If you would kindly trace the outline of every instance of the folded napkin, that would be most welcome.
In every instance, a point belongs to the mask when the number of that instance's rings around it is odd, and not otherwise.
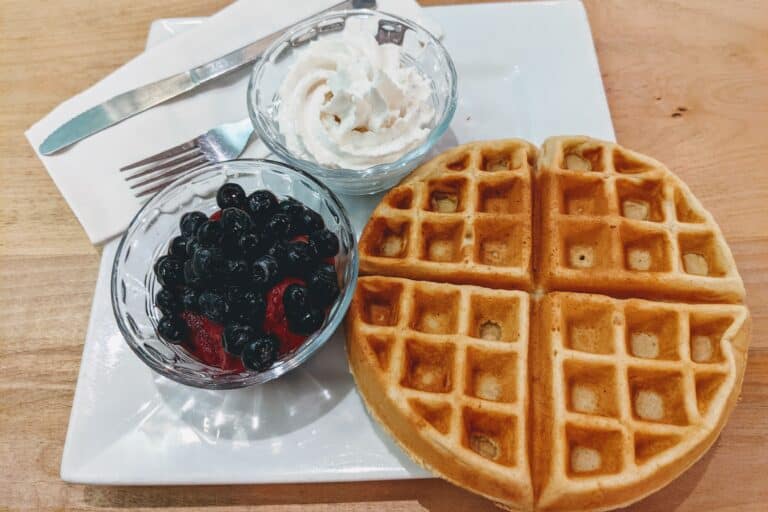
[[[61,104],[26,132],[27,138],[94,244],[100,244],[121,233],[142,204],[135,198],[118,170],[123,166],[191,139],[215,126],[247,117],[246,96],[248,70],[243,70],[208,84],[188,94],[158,106],[94,135],[52,156],[41,156],[38,151],[39,144],[58,126],[79,113],[104,101],[115,95],[214,59],[333,5],[340,0],[286,0],[279,2],[267,0],[238,0],[198,26],[144,52],[90,88]],[[379,0],[378,9],[422,22],[421,11],[415,0]],[[245,156],[262,157],[268,153],[262,143],[252,143]]]

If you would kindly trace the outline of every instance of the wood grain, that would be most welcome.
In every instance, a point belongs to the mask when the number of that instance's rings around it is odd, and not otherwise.
[[[23,131],[59,103],[93,83],[143,49],[148,25],[155,18],[209,15],[228,3],[224,0],[116,0],[107,2],[3,0],[0,4],[0,264],[0,510],[117,510],[127,508],[182,510],[204,508],[212,510],[325,511],[497,510],[486,502],[439,480],[336,484],[150,488],[98,487],[63,484],[57,476],[99,259],[94,249],[23,137]],[[768,3],[760,1],[680,0],[616,1],[585,0],[619,142],[657,157],[679,173],[717,218],[732,247],[748,290],[754,330],[742,400],[714,449],[675,483],[632,508],[647,511],[763,511],[768,497],[763,471],[768,455],[768,251],[768,48]]]

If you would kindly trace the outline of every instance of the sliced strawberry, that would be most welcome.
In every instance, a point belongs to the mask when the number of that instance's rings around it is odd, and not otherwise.
[[[223,326],[202,315],[196,314],[185,310],[181,315],[189,329],[189,336],[185,343],[187,350],[195,357],[205,364],[226,370],[239,371],[244,370],[241,360],[225,352],[223,348],[221,339],[223,330]]]
[[[215,212],[210,216],[210,220],[213,221],[219,221],[222,215],[222,210],[218,210]]]
[[[283,296],[287,287],[292,284],[299,284],[305,287],[305,282],[297,278],[286,278],[273,287],[268,293],[266,297],[266,313],[263,328],[265,332],[276,336],[280,341],[280,355],[283,355],[301,346],[307,337],[302,335],[295,334],[288,329],[287,319],[283,302]]]
[[[228,353],[222,349],[223,356],[223,360],[221,365],[221,369],[228,371],[237,372],[244,371],[245,369],[240,358],[232,355]]]

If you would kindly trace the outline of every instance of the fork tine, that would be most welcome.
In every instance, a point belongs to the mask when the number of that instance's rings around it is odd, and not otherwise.
[[[175,180],[181,174],[187,170],[185,169],[181,170],[177,170],[160,177],[152,183],[149,183],[146,188],[133,189],[135,197],[140,198],[145,195],[153,193],[163,188]]]
[[[201,156],[183,165],[171,168],[165,172],[155,175],[138,183],[131,185],[129,189],[137,189],[154,182],[169,176],[174,176],[178,174],[198,167],[208,162],[208,160],[203,154]]]
[[[155,179],[155,183],[150,185],[150,187],[139,190],[134,190],[134,196],[138,198],[151,194],[163,188],[175,180],[179,174],[192,169],[180,168]],[[193,169],[200,167],[207,162],[202,162],[204,163],[191,168]]]
[[[204,155],[199,148],[194,148],[188,151],[179,157],[171,160],[164,160],[156,165],[140,170],[140,171],[125,177],[125,180],[129,182],[135,179],[148,174],[152,174],[175,167],[189,161]]]
[[[150,195],[158,191],[163,188],[171,182],[173,181],[172,177],[165,181],[164,181],[156,185],[135,193],[135,197],[140,198]]]
[[[160,160],[166,159],[180,154],[198,147],[197,144],[196,139],[194,139],[161,152],[157,153],[142,160],[120,168],[120,172],[122,172],[142,166]]]

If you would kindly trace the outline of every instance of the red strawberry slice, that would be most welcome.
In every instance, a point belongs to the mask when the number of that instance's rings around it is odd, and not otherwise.
[[[215,212],[210,216],[210,220],[213,221],[219,221],[222,215],[222,210],[218,210]]]
[[[276,336],[280,341],[280,348],[279,353],[281,356],[301,346],[308,337],[294,333],[289,330],[283,301],[283,296],[287,287],[293,284],[299,284],[305,287],[305,282],[297,278],[286,278],[273,287],[268,293],[266,297],[266,313],[263,328],[265,332]]]
[[[196,314],[185,310],[181,316],[188,326],[189,332],[185,345],[190,354],[205,364],[227,370],[243,372],[244,368],[240,359],[229,354],[224,351],[221,338],[224,327],[202,315]]]

